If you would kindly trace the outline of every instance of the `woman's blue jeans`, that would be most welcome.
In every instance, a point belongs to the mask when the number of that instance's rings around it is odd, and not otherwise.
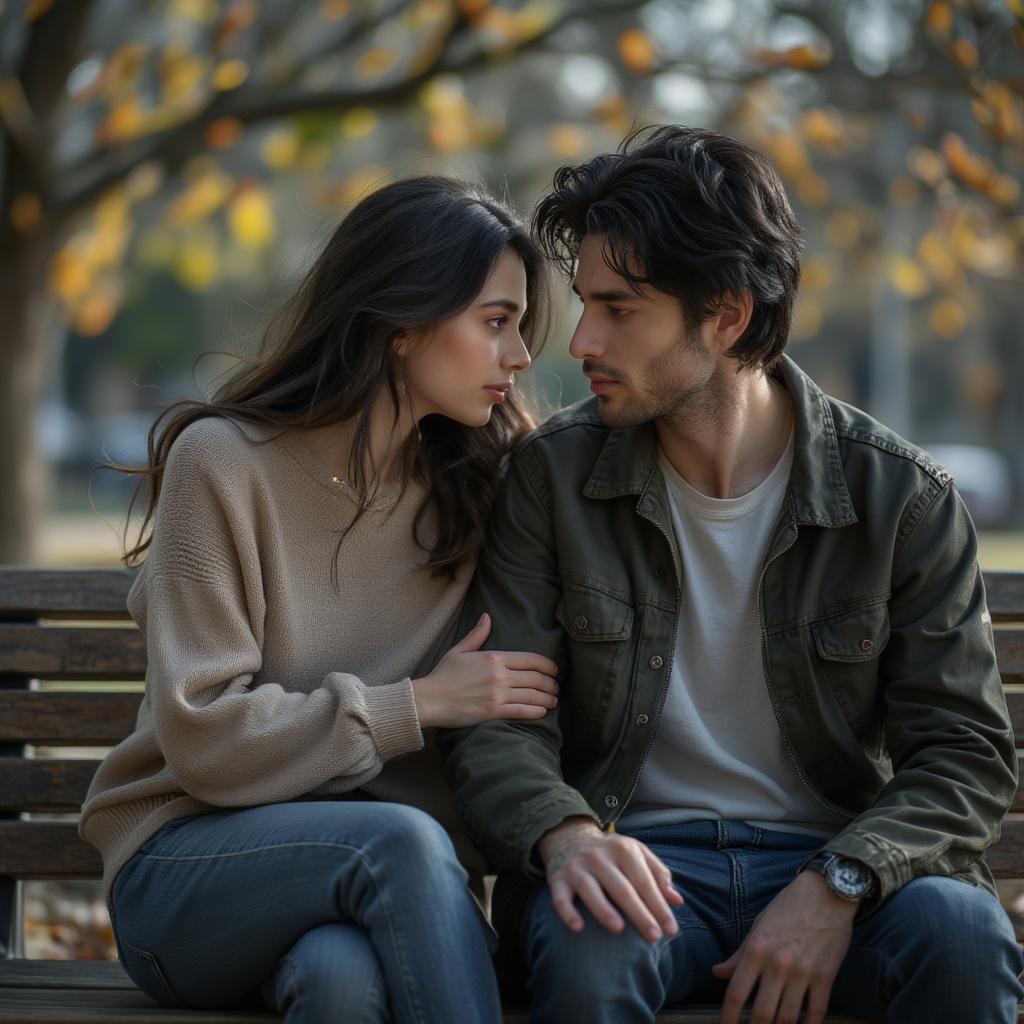
[[[699,821],[630,831],[666,863],[687,903],[675,911],[680,928],[677,936],[650,944],[631,925],[619,936],[608,932],[586,911],[584,932],[572,934],[555,914],[546,886],[536,891],[521,922],[521,947],[530,972],[534,1024],[552,1024],[579,1021],[589,1024],[630,1024],[653,1021],[657,1009],[692,997],[720,1001],[726,986],[711,975],[711,966],[727,959],[739,946],[757,915],[794,876],[797,868],[822,841],[813,837],[758,829],[739,822]],[[852,943],[832,990],[831,1010],[871,1020],[903,1024],[949,1022],[956,1024],[1012,1024],[1023,991],[1018,976],[1024,964],[1008,918],[992,894],[950,877],[924,877],[912,881],[854,927]]]
[[[174,820],[156,833],[119,871],[112,890],[112,920],[122,961],[132,980],[156,1001],[176,1007],[207,1008],[267,1003],[290,1024],[312,1022],[425,1024],[458,1021],[498,1024],[502,1013],[490,956],[491,935],[468,890],[467,877],[443,828],[431,816],[415,808],[370,799],[281,803]]]

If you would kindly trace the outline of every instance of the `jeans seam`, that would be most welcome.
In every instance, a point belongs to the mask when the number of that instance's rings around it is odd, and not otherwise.
[[[190,856],[175,856],[163,854],[148,854],[145,859],[176,862],[189,862],[242,856],[276,849],[325,847],[332,849],[343,849],[353,854],[373,883],[378,895],[395,949],[400,970],[406,982],[414,981],[414,975],[409,969],[405,948],[400,935],[394,926],[395,919],[385,895],[383,886],[360,848],[346,843],[323,841],[302,841],[304,842],[273,843],[250,847],[243,850]],[[415,1020],[426,1023],[423,1010],[411,989],[411,984],[404,986]]]

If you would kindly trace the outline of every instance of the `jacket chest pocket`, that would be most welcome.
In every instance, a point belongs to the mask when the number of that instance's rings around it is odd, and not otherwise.
[[[555,614],[565,631],[569,661],[569,708],[564,707],[560,717],[566,732],[576,740],[605,753],[613,746],[620,733],[631,681],[626,675],[632,663],[629,653],[631,647],[635,613],[631,604],[598,591],[578,586],[566,586]]]
[[[817,666],[823,675],[835,700],[855,735],[861,736],[873,725],[877,724],[882,714],[881,688],[879,678],[879,659],[891,637],[887,602],[883,601],[811,623]]]

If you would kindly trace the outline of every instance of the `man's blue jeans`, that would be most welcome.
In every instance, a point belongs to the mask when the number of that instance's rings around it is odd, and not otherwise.
[[[686,901],[676,912],[679,934],[650,944],[631,925],[619,936],[606,931],[585,909],[585,931],[572,934],[555,915],[546,886],[536,891],[521,922],[521,947],[530,972],[534,1024],[630,1024],[653,1021],[656,1010],[692,996],[719,1001],[727,986],[710,974],[712,965],[726,960],[738,947],[759,913],[794,876],[797,868],[822,841],[814,837],[759,829],[738,822],[703,821],[631,831],[666,863]],[[833,987],[830,1010],[877,1021],[931,1024],[1011,1024],[1024,989],[1017,978],[1024,964],[1007,915],[992,894],[952,878],[916,878],[855,927],[851,946]]]
[[[371,799],[282,803],[179,819],[161,828],[119,871],[112,890],[112,920],[124,968],[140,988],[163,1004],[179,1007],[210,1008],[265,1001],[290,1023],[336,1021],[348,1024],[417,1024],[463,1022],[497,1024],[502,1018],[489,947],[491,935],[467,888],[467,877],[443,828],[428,814],[411,807]]]

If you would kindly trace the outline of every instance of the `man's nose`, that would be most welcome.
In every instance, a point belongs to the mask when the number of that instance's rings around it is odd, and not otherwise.
[[[571,338],[569,348],[570,354],[576,359],[595,358],[600,358],[604,351],[604,344],[598,336],[591,328],[587,317],[584,313],[579,320]]]

